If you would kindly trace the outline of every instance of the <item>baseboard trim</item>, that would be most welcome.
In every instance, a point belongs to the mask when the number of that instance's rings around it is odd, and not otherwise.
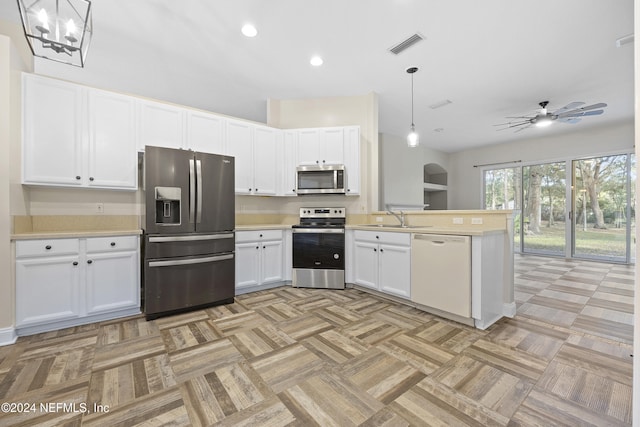
[[[16,341],[18,337],[16,333],[15,328],[11,327],[7,328],[1,328],[0,331],[0,346],[4,346],[14,344]]]
[[[510,303],[504,303],[503,306],[503,315],[507,317],[511,318],[515,317],[516,313],[516,305],[515,301]]]

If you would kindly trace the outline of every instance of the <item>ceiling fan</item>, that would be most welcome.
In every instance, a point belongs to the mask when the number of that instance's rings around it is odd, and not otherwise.
[[[585,102],[573,102],[568,104],[563,107],[550,113],[547,108],[549,101],[543,101],[538,104],[541,108],[537,114],[533,116],[517,116],[505,117],[509,119],[518,119],[510,122],[494,125],[495,126],[505,126],[501,130],[512,128],[517,128],[515,132],[521,131],[534,125],[537,127],[545,127],[551,124],[555,121],[572,124],[580,122],[582,117],[600,115],[605,111],[601,108],[607,107],[607,103],[600,103],[584,106]]]

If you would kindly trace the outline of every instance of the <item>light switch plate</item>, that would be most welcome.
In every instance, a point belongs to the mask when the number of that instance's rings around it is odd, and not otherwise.
[[[453,224],[462,225],[463,223],[463,218],[461,217],[454,217],[453,220]]]
[[[471,224],[478,225],[484,224],[483,223],[483,219],[481,218],[472,218],[471,220]]]

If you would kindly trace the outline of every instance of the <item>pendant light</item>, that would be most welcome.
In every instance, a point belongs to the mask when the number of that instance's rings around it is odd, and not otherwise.
[[[410,132],[407,137],[407,141],[408,147],[414,148],[419,145],[419,136],[415,130],[414,117],[414,97],[413,78],[413,74],[418,71],[418,67],[411,67],[406,70],[407,73],[411,74],[411,123]]]
[[[91,0],[17,0],[21,17],[24,33],[33,55],[68,64],[83,67],[93,31],[91,12]]]

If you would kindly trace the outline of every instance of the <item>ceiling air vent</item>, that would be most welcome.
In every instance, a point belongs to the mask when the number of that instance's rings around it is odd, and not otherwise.
[[[390,52],[397,55],[415,44],[425,39],[425,37],[418,33],[415,33],[403,41],[395,45],[389,49]]]

